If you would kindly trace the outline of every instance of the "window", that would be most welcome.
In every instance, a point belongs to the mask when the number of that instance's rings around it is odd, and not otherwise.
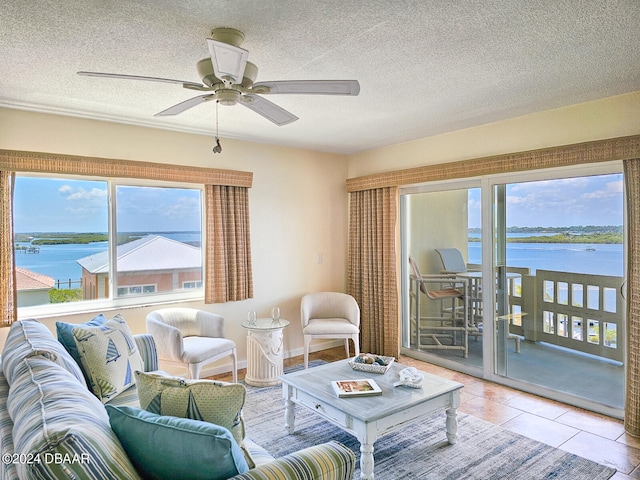
[[[56,310],[73,310],[72,302],[100,301],[105,302],[130,302],[134,299],[174,295],[202,295],[203,278],[202,225],[202,190],[198,188],[181,188],[159,184],[134,185],[113,181],[18,175],[16,179],[14,201],[14,237],[17,277],[18,308],[39,307]]]
[[[133,295],[148,294],[156,292],[156,285],[138,285],[136,286],[122,287],[118,287],[117,292],[117,296]]]

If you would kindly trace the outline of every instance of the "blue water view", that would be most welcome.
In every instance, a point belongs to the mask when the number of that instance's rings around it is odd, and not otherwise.
[[[577,273],[613,276],[623,276],[623,244],[582,244],[542,243],[507,243],[506,252],[507,265],[514,267],[523,267],[532,269],[533,274],[537,269],[563,271]],[[479,242],[470,242],[468,250],[469,263],[481,263],[481,246]]]
[[[94,242],[86,244],[39,245],[39,253],[26,253],[20,250],[16,250],[15,257],[17,266],[45,275],[61,282],[76,282],[81,279],[81,268],[77,260],[90,255],[108,250],[108,242]],[[199,244],[201,237],[200,233],[185,232],[171,233],[156,233],[180,242]],[[20,245],[30,245],[27,243],[16,243]]]
[[[507,266],[532,268],[532,274],[536,269],[557,270],[578,273],[623,276],[623,244],[594,244],[526,243],[507,243]],[[81,279],[81,268],[77,262],[78,259],[107,250],[107,241],[84,244],[41,245],[37,254],[16,251],[16,265],[51,277],[62,282],[75,281]],[[167,237],[179,241],[196,243],[200,241],[200,233],[161,233]],[[477,242],[469,242],[468,257],[470,263],[481,263],[481,244]]]
[[[63,282],[80,280],[81,276],[81,268],[77,261],[79,259],[108,249],[108,242],[95,242],[88,244],[39,245],[39,253],[26,253],[17,249],[15,254],[16,264],[19,267],[23,267],[34,272],[46,275],[54,279]]]

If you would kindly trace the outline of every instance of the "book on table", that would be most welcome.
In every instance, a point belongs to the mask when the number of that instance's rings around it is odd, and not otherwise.
[[[373,379],[358,379],[356,380],[339,380],[331,382],[335,393],[339,397],[354,397],[363,396],[382,395],[382,390]]]

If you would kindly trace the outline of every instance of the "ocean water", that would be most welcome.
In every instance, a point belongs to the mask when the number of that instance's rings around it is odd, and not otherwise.
[[[38,254],[15,251],[16,265],[47,276],[62,282],[77,281],[81,280],[81,268],[77,260],[90,255],[108,250],[108,242],[95,242],[87,244],[40,245]],[[158,233],[172,239],[184,242],[199,242],[201,238],[200,233],[182,232],[176,233]],[[29,245],[23,243],[18,245]]]
[[[550,243],[507,243],[506,252],[506,262],[508,266],[517,267],[524,267],[532,269],[532,274],[536,269],[553,270],[559,270],[567,272],[613,276],[623,276],[624,267],[623,260],[623,244],[572,244]],[[481,256],[482,252],[480,243],[470,242],[468,249],[468,263],[481,263]]]
[[[96,243],[84,244],[44,245],[39,245],[39,253],[25,253],[19,250],[15,252],[16,265],[61,281],[78,281],[81,277],[81,268],[77,260],[84,257],[107,250],[108,246],[108,242],[94,242]]]
[[[525,267],[533,269],[560,270],[569,272],[618,276],[623,276],[623,244],[565,244],[507,243],[507,265],[517,267]],[[89,244],[41,245],[39,254],[29,254],[16,251],[16,265],[51,277],[61,281],[78,281],[81,277],[81,268],[77,262],[80,258],[107,250],[107,242],[97,242]],[[469,263],[481,263],[481,243],[470,242],[468,252]],[[199,235],[186,234],[163,234],[167,237],[186,242],[199,240]]]

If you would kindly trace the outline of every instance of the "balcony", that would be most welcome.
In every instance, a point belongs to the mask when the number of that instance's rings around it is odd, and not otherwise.
[[[508,314],[496,318],[496,350],[504,355],[497,355],[497,368],[500,374],[526,382],[543,386],[620,409],[624,408],[624,301],[621,294],[622,277],[571,273],[537,269],[533,275],[528,268],[508,267],[503,299],[508,306]],[[470,299],[468,350],[463,354],[454,350],[437,348],[432,345],[421,345],[420,350],[470,366],[482,367],[482,335],[474,335],[472,331],[482,330],[482,298],[481,293]],[[411,306],[412,331],[415,335],[415,308]],[[461,342],[461,336],[457,333],[449,337],[451,343]],[[416,349],[416,337],[411,335],[411,348]],[[412,277],[411,291],[415,293],[415,281]],[[439,342],[448,345],[442,336]],[[474,290],[471,286],[468,291],[473,295]],[[479,265],[470,265],[471,270]],[[440,312],[444,317],[449,312]]]

